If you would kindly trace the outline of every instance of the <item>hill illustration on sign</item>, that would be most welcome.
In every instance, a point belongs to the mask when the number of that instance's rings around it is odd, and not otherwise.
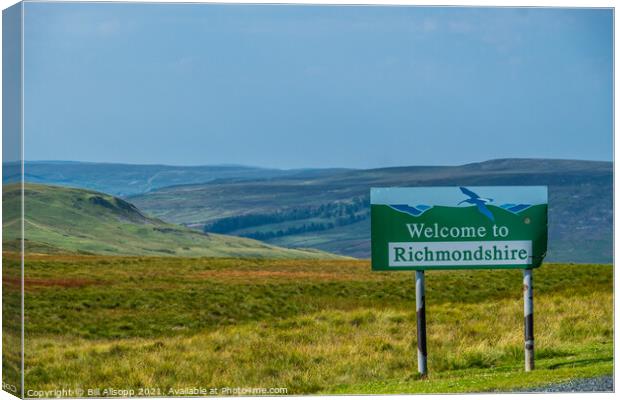
[[[547,188],[543,186],[485,187],[462,187],[375,188],[371,189],[371,205],[372,269],[377,270],[409,270],[475,268],[535,268],[540,266],[547,250]]]

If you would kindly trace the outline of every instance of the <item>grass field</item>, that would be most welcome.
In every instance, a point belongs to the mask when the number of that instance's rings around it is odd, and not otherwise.
[[[535,271],[535,322],[537,369],[531,373],[523,373],[521,271],[427,272],[427,311],[430,378],[421,380],[416,374],[415,311],[412,273],[372,273],[368,261],[344,260],[263,260],[41,255],[26,256],[26,390],[115,388],[136,390],[148,388],[166,396],[184,388],[261,387],[287,388],[289,394],[312,393],[404,393],[498,391],[613,373],[613,270],[611,265],[574,265],[548,264]],[[17,290],[10,277],[5,270],[5,290]]]

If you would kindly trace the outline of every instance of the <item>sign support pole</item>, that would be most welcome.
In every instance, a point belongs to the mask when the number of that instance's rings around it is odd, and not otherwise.
[[[424,274],[424,270],[416,270],[415,275],[416,301],[417,329],[417,346],[418,368],[418,372],[423,376],[427,376],[427,344],[426,329],[425,306],[425,295]]]
[[[530,371],[534,370],[534,341],[533,318],[533,302],[532,269],[523,269],[523,283],[524,305],[524,328],[525,350],[525,371]]]

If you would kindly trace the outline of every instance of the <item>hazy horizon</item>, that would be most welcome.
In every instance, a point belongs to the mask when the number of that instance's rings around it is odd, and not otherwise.
[[[84,160],[90,162],[180,165],[216,165],[227,164],[273,168],[381,168],[408,165],[458,165],[498,158],[549,158],[611,161],[613,157],[613,87],[613,9],[384,6],[97,3],[34,3],[25,3],[24,38],[24,138],[26,159]]]
[[[382,166],[367,168],[361,168],[342,166],[298,167],[291,168],[244,164],[225,163],[215,164],[173,164],[157,162],[149,163],[115,162],[107,162],[76,160],[25,160],[25,163],[63,163],[106,164],[152,166],[187,167],[236,167],[286,170],[305,169],[344,169],[357,170],[378,169],[408,167],[447,167],[460,166],[505,160],[537,160],[560,161],[591,162],[613,163],[613,160],[574,159],[558,158],[524,157],[510,157],[508,158],[497,158],[453,164],[416,164],[418,163],[389,166]]]

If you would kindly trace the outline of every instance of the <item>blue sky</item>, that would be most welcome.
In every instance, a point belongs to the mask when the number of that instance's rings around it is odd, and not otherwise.
[[[172,4],[97,4],[27,3],[25,9],[25,156],[27,160],[71,160],[189,165],[208,164],[240,164],[285,168],[308,167],[346,167],[365,168],[404,165],[450,165],[508,157],[537,157],[612,160],[612,11],[608,9],[573,9],[283,6]]]

